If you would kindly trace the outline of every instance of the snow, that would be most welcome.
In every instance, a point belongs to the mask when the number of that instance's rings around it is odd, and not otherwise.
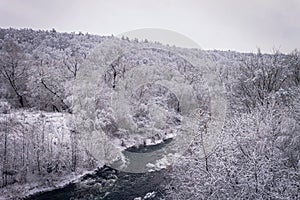
[[[133,199],[135,200],[141,200],[154,199],[156,196],[156,192],[154,191],[150,192],[149,192],[143,197],[137,197]]]
[[[208,51],[170,47],[159,44],[124,41],[111,37],[104,38],[90,35],[62,34],[55,32],[24,30],[2,29],[0,43],[19,47],[25,52],[14,58],[4,47],[0,49],[0,62],[7,62],[6,58],[12,58],[21,68],[5,71],[12,72],[10,78],[18,74],[19,93],[28,97],[28,110],[18,109],[16,95],[11,89],[11,82],[0,76],[0,96],[7,99],[0,99],[0,159],[7,162],[0,166],[1,173],[18,172],[18,175],[9,175],[9,184],[0,190],[2,198],[21,196],[58,188],[75,181],[83,174],[94,168],[96,164],[111,163],[118,159],[133,165],[136,171],[140,164],[150,172],[168,168],[179,154],[195,154],[196,158],[186,162],[196,167],[181,168],[175,178],[195,178],[185,171],[190,170],[198,179],[192,180],[192,187],[198,187],[201,194],[204,185],[215,189],[221,185],[211,177],[201,180],[202,176],[208,176],[198,165],[200,159],[209,154],[213,177],[231,180],[224,171],[228,170],[239,171],[246,176],[240,182],[252,177],[253,168],[261,167],[261,180],[265,182],[265,175],[271,177],[264,170],[273,165],[269,171],[279,170],[292,171],[289,166],[300,167],[299,155],[294,151],[299,145],[298,139],[299,103],[299,83],[294,84],[295,78],[299,80],[298,71],[299,61],[290,66],[285,62],[292,55],[266,55],[244,54],[236,52]],[[155,152],[137,155],[131,154],[132,158],[126,158],[122,151],[129,147],[150,146],[160,144],[169,138],[174,138],[168,151]],[[49,112],[38,110],[56,110],[66,111],[61,104],[66,104],[72,108],[73,114]],[[295,184],[285,178],[285,182],[279,180],[277,185],[289,183],[285,190],[291,192]],[[225,135],[222,127],[226,116],[231,123]],[[239,154],[243,146],[255,154]],[[220,146],[228,145],[219,156],[215,154]],[[138,199],[154,198],[156,193],[152,192]],[[12,183],[20,180],[23,175],[28,183]],[[235,142],[222,140],[226,137],[235,137]],[[41,84],[44,80],[52,92]],[[255,161],[258,155],[261,155],[258,166]],[[76,173],[71,172],[75,162]],[[165,155],[175,150],[177,154]],[[149,162],[148,157],[158,160]],[[254,158],[247,160],[244,155]],[[21,76],[26,69],[26,75]],[[24,66],[28,64],[28,71]],[[273,176],[274,180],[280,176]],[[228,186],[227,182],[222,190]],[[226,150],[232,153],[227,155]],[[238,183],[235,179],[232,184]],[[240,142],[239,146],[233,146]],[[76,71],[77,65],[80,70]],[[226,190],[238,188],[233,187]]]
[[[4,188],[1,188],[0,191],[1,194],[0,199],[6,199],[25,198],[30,196],[41,192],[45,192],[60,188],[62,188],[71,183],[74,183],[78,181],[84,176],[87,174],[94,173],[95,169],[91,170],[87,170],[80,173],[80,172],[67,175],[61,177],[57,177],[55,181],[51,182],[51,186],[48,185],[38,180],[33,181],[29,183],[19,185],[19,184],[10,185]]]
[[[148,172],[150,172],[159,171],[163,169],[165,169],[169,166],[171,165],[170,158],[166,156],[164,156],[164,157],[158,160],[155,160],[157,161],[153,164],[154,163],[148,163],[146,166],[148,169],[149,167]]]

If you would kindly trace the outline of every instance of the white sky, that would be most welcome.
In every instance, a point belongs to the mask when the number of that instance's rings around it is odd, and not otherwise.
[[[0,0],[0,26],[5,28],[9,27],[20,28],[47,29],[54,28],[59,31],[79,31],[105,35],[117,34],[141,28],[161,28],[175,31],[184,35],[195,41],[204,49],[208,49],[235,50],[245,52],[255,52],[258,46],[265,52],[271,52],[274,48],[278,48],[283,52],[287,53],[300,46],[300,0]]]

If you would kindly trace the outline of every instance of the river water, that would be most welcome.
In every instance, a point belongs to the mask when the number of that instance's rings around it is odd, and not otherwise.
[[[155,192],[155,196],[147,199],[158,199],[163,197],[166,184],[168,184],[169,180],[168,176],[167,169],[163,169],[159,171],[151,172],[135,173],[117,170],[118,169],[107,166],[105,166],[94,171],[94,173],[83,176],[80,180],[75,183],[71,183],[62,188],[33,195],[25,199],[28,200],[58,200],[81,199],[87,199],[92,200],[96,199],[113,200],[132,200],[138,197],[143,197],[148,193]],[[125,151],[124,154],[126,158],[130,162],[129,166],[131,170],[135,168],[139,171],[149,160],[154,161],[161,158],[160,154],[156,157],[154,156],[156,151],[159,151],[168,145],[172,143],[170,139],[161,144],[151,146],[136,148],[130,148]],[[145,160],[141,160],[142,155],[146,153]]]

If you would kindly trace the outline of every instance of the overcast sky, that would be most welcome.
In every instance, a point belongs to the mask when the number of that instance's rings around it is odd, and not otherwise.
[[[0,26],[5,27],[43,29],[49,29],[54,28],[59,31],[79,31],[93,33],[103,35],[117,35],[124,32],[141,28],[161,28],[175,31],[184,35],[195,41],[204,49],[209,49],[234,50],[246,52],[255,52],[258,46],[265,52],[270,52],[275,48],[279,49],[283,52],[289,52],[296,48],[300,49],[300,0],[0,0]]]

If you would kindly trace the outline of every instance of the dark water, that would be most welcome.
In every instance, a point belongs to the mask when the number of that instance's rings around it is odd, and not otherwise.
[[[162,170],[157,172],[140,174],[132,174],[118,171],[106,166],[95,171],[95,173],[84,176],[78,183],[72,183],[60,189],[55,189],[55,190],[34,195],[30,197],[26,198],[26,200],[58,200],[81,199],[87,199],[92,200],[96,199],[115,200],[132,200],[137,197],[144,197],[147,193],[155,191],[157,195],[153,199],[158,199],[163,196],[164,192],[164,186],[168,183],[168,179],[166,175],[165,170]]]
[[[78,182],[69,184],[62,188],[30,196],[25,200],[58,200],[81,199],[85,199],[92,200],[96,199],[113,200],[132,200],[137,197],[143,197],[150,192],[156,192],[155,197],[149,199],[160,199],[164,194],[164,189],[169,180],[167,174],[167,170],[162,170],[154,172],[138,173],[130,173],[117,170],[107,166],[97,169],[94,173],[83,176]],[[143,152],[154,151],[157,149],[161,149],[165,144],[159,144],[159,145],[144,147],[127,149],[127,151],[136,152]],[[165,143],[171,142],[169,140]]]

